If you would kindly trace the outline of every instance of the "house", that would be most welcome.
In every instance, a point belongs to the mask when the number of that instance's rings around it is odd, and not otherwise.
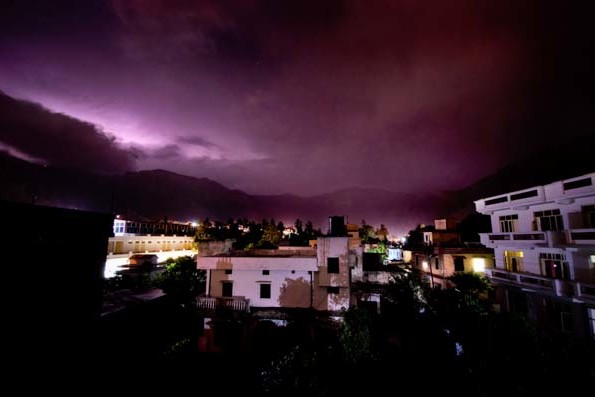
[[[418,269],[432,288],[449,288],[454,286],[448,278],[458,272],[474,272],[484,274],[485,270],[494,266],[493,250],[479,244],[467,242],[463,242],[456,222],[451,218],[443,218],[434,220],[434,226],[425,227],[420,230],[423,236],[421,243],[411,248],[404,256],[414,269]]]
[[[105,278],[112,278],[127,265],[132,264],[134,255],[148,254],[156,255],[158,263],[170,258],[176,258],[182,256],[192,256],[196,255],[194,236],[195,226],[178,222],[143,222],[126,220],[116,217],[113,222],[113,235],[109,239],[107,246],[107,258],[104,273]]]
[[[521,312],[526,314],[539,325],[542,330],[566,333],[578,336],[589,335],[595,336],[595,172],[585,175],[482,199],[475,201],[477,211],[491,216],[492,233],[481,233],[481,242],[495,251],[495,268],[486,270],[486,274],[497,287],[497,298],[503,310]]]
[[[346,228],[337,217],[333,217],[328,235],[317,238],[316,243],[306,247],[281,247],[277,249],[229,250],[212,255],[202,252],[197,259],[197,268],[207,270],[207,287],[206,295],[199,298],[199,306],[204,309],[213,310],[224,308],[250,312],[269,310],[307,308],[328,312],[336,312],[350,305],[350,264],[357,262],[349,248],[350,237],[346,235]]]

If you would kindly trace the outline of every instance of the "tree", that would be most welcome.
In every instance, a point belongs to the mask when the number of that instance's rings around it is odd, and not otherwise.
[[[195,260],[191,257],[185,256],[174,259],[169,257],[165,262],[166,268],[164,272],[160,274],[156,281],[156,286],[160,288],[171,298],[175,301],[182,304],[193,304],[196,296],[205,291],[205,270],[197,270]]]
[[[380,228],[376,230],[376,236],[382,241],[386,241],[389,233],[388,229],[386,228],[384,224],[381,224]]]
[[[298,218],[297,218],[294,225],[296,230],[296,232],[299,236],[300,235],[303,233],[303,225],[302,221]]]
[[[357,364],[374,358],[373,349],[373,334],[372,327],[373,325],[371,313],[367,310],[356,306],[352,306],[343,313],[343,322],[339,331],[339,339],[341,347],[343,351],[345,360],[349,363],[353,364]]]
[[[278,245],[281,239],[282,234],[277,228],[274,224],[267,224],[264,228],[263,234],[260,242],[261,246],[266,247],[273,247]]]

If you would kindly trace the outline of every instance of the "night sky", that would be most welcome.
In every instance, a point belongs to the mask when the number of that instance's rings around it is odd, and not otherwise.
[[[13,131],[0,131],[0,147],[29,158],[59,164],[68,162],[102,172],[161,168],[189,175],[212,178],[230,187],[253,193],[279,193],[316,194],[353,186],[380,187],[395,191],[422,192],[463,187],[531,153],[543,151],[549,159],[560,140],[580,140],[594,135],[595,51],[592,14],[571,1],[473,0],[400,1],[242,0],[197,1],[185,0],[41,1],[3,0],[0,6],[0,90],[13,97],[32,101],[91,124],[72,124],[67,133],[56,133],[51,143]]]

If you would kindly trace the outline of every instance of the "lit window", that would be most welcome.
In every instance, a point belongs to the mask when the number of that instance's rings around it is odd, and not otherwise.
[[[423,261],[422,263],[422,267],[424,270],[428,270],[429,266],[427,261]]]
[[[505,267],[507,271],[518,273],[523,271],[523,266],[522,259],[524,255],[522,251],[511,251],[505,250],[504,253]]]
[[[485,258],[472,258],[472,264],[474,273],[475,272],[485,272]]]

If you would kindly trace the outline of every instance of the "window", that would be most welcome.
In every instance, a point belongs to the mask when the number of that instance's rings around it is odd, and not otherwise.
[[[232,274],[232,269],[225,269],[225,274],[228,275]]]
[[[585,228],[595,228],[595,205],[589,205],[587,206],[583,206],[582,205],[581,210],[583,217],[583,223]]]
[[[454,258],[454,268],[455,272],[461,272],[465,270],[464,267],[464,259],[466,258],[459,256],[455,257]]]
[[[262,283],[259,285],[260,289],[260,298],[263,299],[270,299],[271,297],[271,284],[266,283]]]
[[[327,258],[327,273],[331,274],[332,273],[337,274],[335,273],[339,273],[339,258]]]
[[[440,269],[439,258],[435,257],[437,258],[434,258],[434,262],[435,268],[436,270]]]
[[[524,192],[511,195],[510,198],[511,201],[516,200],[538,196],[538,194],[537,190],[531,190],[533,191]]]
[[[570,279],[569,265],[566,261],[565,255],[561,254],[542,253],[541,252],[539,256],[541,269],[541,274],[547,277],[561,279]]]
[[[563,186],[564,190],[570,190],[582,187],[591,186],[592,184],[591,178],[583,178],[585,179],[581,179],[569,182],[564,183]]]
[[[506,202],[508,201],[508,197],[506,196],[501,196],[503,197],[493,198],[495,199],[486,200],[485,203],[487,205],[491,205]]]
[[[507,271],[518,273],[518,272],[522,272],[522,259],[524,255],[522,251],[509,251],[505,250],[504,253],[505,267]]]
[[[291,273],[294,274],[295,274],[295,270],[292,270]]]
[[[270,273],[270,271],[268,270],[262,270],[262,275],[269,275]]]
[[[518,215],[514,214],[512,215],[501,216],[499,217],[500,227],[500,231],[504,233],[510,233],[515,232],[518,228]]]
[[[222,296],[225,297],[232,297],[233,295],[233,283],[231,282],[223,282],[222,285]]]
[[[339,294],[340,292],[340,288],[338,287],[327,287],[327,293],[330,294]]]
[[[540,231],[550,231],[563,230],[564,228],[562,216],[559,209],[550,210],[535,212],[534,215],[536,223]]]

